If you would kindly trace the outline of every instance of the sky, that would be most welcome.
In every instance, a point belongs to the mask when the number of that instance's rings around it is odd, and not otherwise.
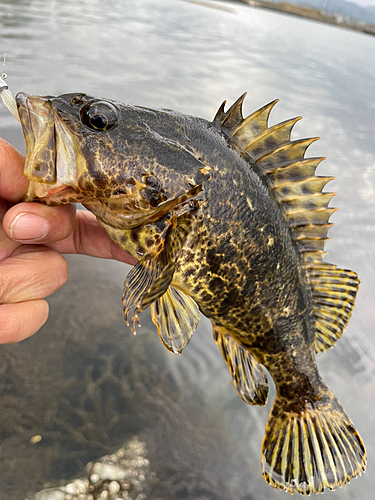
[[[349,0],[361,6],[375,6],[375,0]]]

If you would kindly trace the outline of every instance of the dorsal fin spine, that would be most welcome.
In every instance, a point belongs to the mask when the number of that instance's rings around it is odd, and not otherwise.
[[[265,130],[263,133],[256,136],[251,144],[254,145],[262,140],[271,136],[280,131],[284,132],[283,141],[289,141],[290,139],[291,132],[294,126],[302,117],[297,117],[292,119],[279,123]],[[233,132],[233,137],[235,137],[237,133],[242,129],[240,128]]]
[[[288,199],[288,193],[300,196],[306,195],[312,192],[319,192],[325,187],[328,182],[335,179],[334,177],[311,176],[309,177],[305,177],[302,179],[288,181],[285,179],[281,182],[277,183],[276,181],[274,184],[274,189],[277,191],[279,196],[284,199]]]
[[[312,158],[297,160],[291,163],[289,159],[285,162],[280,162],[280,166],[269,172],[267,175],[272,184],[275,189],[282,185],[288,184],[291,182],[303,181],[309,178],[315,178],[315,172],[318,166],[325,158],[321,157],[322,158]],[[330,179],[334,179],[334,177],[330,177]]]
[[[330,217],[334,212],[338,210],[337,208],[327,208],[329,209],[310,210],[303,210],[299,212],[294,212],[289,214],[290,224],[291,227],[302,226],[309,224],[316,224],[318,225],[323,224],[327,224]]]
[[[225,114],[225,116],[222,122],[222,126],[229,128],[233,128],[239,123],[243,121],[242,109],[242,105],[245,98],[248,92],[243,93],[238,100],[233,104]]]
[[[319,264],[328,253],[323,251],[307,251],[303,253],[303,257],[306,263]]]
[[[227,102],[228,101],[224,100],[216,114],[214,118],[213,122],[221,122],[222,119],[225,115],[225,106]]]
[[[319,137],[313,137],[313,138],[294,140],[296,141],[290,141],[274,148],[271,148],[267,150],[262,152],[259,156],[255,157],[257,162],[262,160],[273,155],[277,155],[284,152],[285,159],[292,160],[302,160],[307,149],[311,144],[319,139]],[[274,169],[274,165],[272,168],[267,169],[266,173],[270,172]]]
[[[303,196],[297,196],[292,198],[284,199],[282,197],[281,202],[283,203],[283,207],[288,215],[298,213],[305,211],[311,211],[326,210],[327,205],[335,194],[336,193],[324,193],[320,194],[316,193],[315,194]]]
[[[271,111],[273,107],[280,101],[277,99],[273,101],[260,108],[247,117],[243,119],[244,120],[233,129],[233,135],[236,135],[239,130],[248,126],[249,123],[256,120],[260,116],[265,115],[264,118],[265,124],[267,125],[269,116]]]
[[[333,225],[333,223],[329,223],[323,224],[318,225],[314,224],[308,224],[294,227],[295,236],[297,241],[303,239],[315,237],[326,238],[329,230]]]

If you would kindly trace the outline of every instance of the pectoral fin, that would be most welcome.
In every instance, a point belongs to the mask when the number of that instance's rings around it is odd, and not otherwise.
[[[146,256],[131,269],[124,283],[124,290],[122,298],[125,320],[128,324],[128,316],[130,309],[134,308],[131,319],[131,330],[135,334],[135,327],[137,323],[139,327],[139,314],[151,304],[165,293],[172,280],[175,267],[175,262],[168,262],[164,251],[160,256]]]
[[[164,295],[172,281],[176,262],[180,251],[183,245],[195,219],[194,215],[197,208],[197,204],[191,203],[186,203],[172,214],[168,214],[163,220],[159,221],[159,225],[162,229],[153,249],[141,259],[129,273],[124,283],[124,290],[122,300],[125,318],[128,325],[128,312],[133,308],[131,319],[131,325],[132,331],[135,335],[135,327],[139,322],[139,314],[158,299]]]

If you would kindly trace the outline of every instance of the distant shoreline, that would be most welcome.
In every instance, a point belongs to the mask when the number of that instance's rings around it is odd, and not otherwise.
[[[271,1],[257,0],[231,0],[237,2],[246,4],[252,6],[290,14],[295,16],[302,17],[349,29],[362,32],[371,35],[375,35],[375,25],[354,20],[342,15],[333,13],[331,14],[326,14],[323,12],[316,9],[299,5],[293,4],[287,2],[273,3]]]

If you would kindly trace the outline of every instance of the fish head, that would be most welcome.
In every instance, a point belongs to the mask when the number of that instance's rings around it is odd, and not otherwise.
[[[163,209],[165,205],[187,193],[187,198],[196,196],[205,174],[196,171],[206,168],[191,152],[187,152],[185,145],[160,133],[161,129],[174,130],[172,125],[166,127],[167,113],[124,104],[83,94],[65,94],[57,97],[49,96],[30,96],[24,93],[17,93],[16,100],[27,148],[24,174],[31,181],[25,201],[37,201],[50,205],[80,202],[106,223],[118,228],[130,228],[140,224]],[[183,154],[188,155],[188,160],[180,160]]]

